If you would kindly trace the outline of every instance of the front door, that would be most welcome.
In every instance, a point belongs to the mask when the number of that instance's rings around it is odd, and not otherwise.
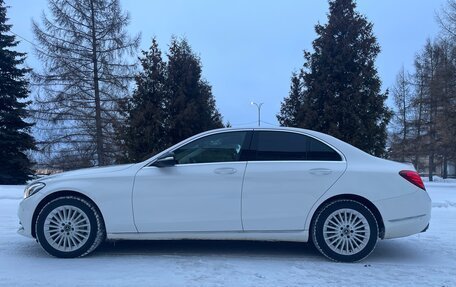
[[[250,143],[249,139],[250,131],[233,131],[214,134],[199,138],[173,151],[177,164],[173,166],[165,167],[146,166],[136,174],[133,195],[133,203],[135,222],[138,232],[188,232],[211,231],[242,231],[241,214],[241,197],[242,183],[246,165],[242,157],[246,141]]]

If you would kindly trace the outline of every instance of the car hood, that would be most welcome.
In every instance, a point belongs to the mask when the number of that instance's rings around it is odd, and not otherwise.
[[[43,177],[34,181],[44,182],[48,181],[64,179],[73,177],[77,177],[87,175],[89,175],[107,173],[115,172],[124,170],[134,165],[135,164],[124,164],[120,165],[116,165],[103,167],[97,167],[80,169],[66,172],[64,172],[52,175]]]

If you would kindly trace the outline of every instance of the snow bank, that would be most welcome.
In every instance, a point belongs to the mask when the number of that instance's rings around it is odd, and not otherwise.
[[[0,185],[0,200],[5,199],[22,199],[25,186],[23,185]]]
[[[429,177],[422,177],[422,179],[424,182],[435,183],[451,183],[456,184],[456,179],[454,178],[447,178],[445,179],[441,177],[437,176],[433,176],[433,181],[431,182],[429,181]]]
[[[16,214],[18,204],[22,195],[23,186],[0,186],[0,286],[162,286],[275,286],[456,286],[456,209],[453,203],[456,202],[456,185],[441,183],[425,183],[428,191],[433,200],[433,211],[430,228],[427,232],[405,238],[381,241],[371,255],[363,262],[351,264],[329,262],[306,244],[296,243],[273,243],[228,241],[161,241],[155,242],[135,241],[113,242],[105,244],[92,255],[77,259],[58,259],[48,256],[35,241],[21,236],[16,233],[18,222]]]

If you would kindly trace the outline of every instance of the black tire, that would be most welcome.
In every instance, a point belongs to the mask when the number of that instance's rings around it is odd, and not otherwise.
[[[312,240],[318,250],[326,257],[332,260],[342,262],[354,262],[359,261],[367,257],[375,248],[378,238],[378,225],[375,217],[371,211],[364,205],[354,200],[336,200],[326,205],[318,211],[311,228],[311,232]],[[356,217],[360,221],[355,221]],[[351,214],[352,217],[347,217]]]
[[[61,258],[72,258],[84,256],[95,250],[105,238],[105,230],[102,218],[95,206],[87,200],[74,196],[65,196],[53,200],[46,204],[40,212],[37,218],[35,227],[37,240],[46,252],[53,256]]]

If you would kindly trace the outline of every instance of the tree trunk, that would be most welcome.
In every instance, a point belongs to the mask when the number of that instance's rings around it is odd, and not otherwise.
[[[448,176],[448,161],[446,156],[444,156],[443,161],[443,172],[442,176],[445,180]]]
[[[418,105],[418,118],[416,124],[416,130],[415,151],[415,161],[416,159],[415,167],[418,172],[420,171],[419,161],[420,155],[421,155],[423,151],[421,145],[421,129],[422,115],[423,111],[422,110],[423,100],[422,98],[423,94],[422,79],[420,82],[420,89],[419,93],[420,97]]]
[[[104,144],[102,127],[101,110],[100,94],[99,85],[98,65],[97,52],[96,38],[95,19],[95,13],[93,0],[90,1],[91,9],[91,19],[92,25],[91,29],[92,43],[92,52],[93,74],[94,91],[95,101],[95,110],[96,140],[96,146],[98,162],[99,166],[105,165],[104,150]]]
[[[406,98],[407,93],[405,85],[406,85],[405,79],[404,70],[402,70],[402,95],[403,115],[402,113],[403,120],[403,124],[402,122],[403,128],[403,137],[401,147],[402,145],[402,162],[406,161],[405,160],[406,146],[405,148],[407,137],[407,96]]]

